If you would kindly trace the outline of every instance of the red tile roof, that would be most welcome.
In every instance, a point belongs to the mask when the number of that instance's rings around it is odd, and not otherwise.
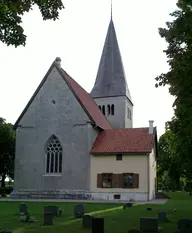
[[[99,109],[97,105],[90,95],[71,77],[62,69],[60,68],[62,71],[64,75],[64,78],[67,83],[76,96],[82,106],[87,113],[97,126],[98,126],[103,129],[112,129],[111,125],[109,123],[105,117]]]
[[[130,128],[128,129],[113,129],[105,130],[99,133],[95,141],[90,153],[143,153],[150,153],[153,147],[156,132],[156,128],[154,128],[154,134],[148,134],[149,128]]]

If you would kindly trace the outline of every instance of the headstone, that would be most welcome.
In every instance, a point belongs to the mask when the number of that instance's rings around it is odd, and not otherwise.
[[[185,218],[181,219],[178,221],[178,230],[191,230],[192,232],[192,219],[186,219],[188,218],[184,219]]]
[[[61,216],[61,215],[63,211],[61,208],[58,208],[57,211],[57,216]]]
[[[44,212],[44,225],[53,225],[53,214],[54,216],[53,212]]]
[[[143,232],[158,232],[158,218],[149,218],[141,217],[140,220],[140,231]]]
[[[132,207],[134,205],[131,203],[124,203],[123,208],[124,209]]]
[[[20,214],[24,214],[27,213],[28,209],[27,205],[24,203],[22,203],[19,207],[19,212]]]
[[[93,218],[92,221],[92,233],[104,233],[104,218]]]
[[[51,211],[53,214],[53,216],[57,216],[58,214],[58,207],[54,206],[44,206],[44,214],[46,212],[50,213]]]
[[[134,229],[132,229],[127,232],[129,233],[141,233],[141,231]]]
[[[152,209],[153,208],[149,207],[148,206],[147,211],[152,211]]]
[[[83,218],[82,224],[83,222],[83,228],[92,228],[92,221],[93,217],[89,215],[84,215]]]
[[[166,212],[161,212],[159,213],[158,214],[158,220],[161,222],[166,222],[167,221]]]
[[[82,204],[78,204],[80,205],[76,205],[74,208],[74,217],[77,218],[82,218],[85,212],[84,207],[84,205]]]

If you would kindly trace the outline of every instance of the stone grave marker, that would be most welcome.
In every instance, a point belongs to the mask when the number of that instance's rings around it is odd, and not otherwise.
[[[44,225],[53,225],[53,219],[54,215],[53,212],[44,212]]]
[[[58,216],[58,207],[54,206],[44,206],[44,213],[48,213],[52,212],[53,214],[53,216]]]
[[[92,221],[93,217],[89,215],[84,215],[83,218],[82,224],[83,222],[83,228],[92,228]]]
[[[74,217],[77,218],[82,218],[84,216],[85,210],[84,209],[84,205],[82,204],[78,204],[80,205],[76,205],[74,208]]]
[[[92,233],[104,233],[104,218],[93,218],[92,221]]]
[[[143,232],[158,232],[158,218],[153,218],[141,217],[140,220],[140,231]]]
[[[166,216],[166,212],[162,212],[158,213],[158,220],[161,222],[166,222],[168,220]]]
[[[142,232],[136,229],[132,229],[127,232],[129,233],[140,233]]]
[[[180,230],[191,230],[192,232],[192,219],[186,219],[188,218],[184,219],[185,218],[181,219],[178,221],[178,225],[177,229]]]
[[[132,207],[134,205],[131,203],[124,203],[123,208],[124,209]]]
[[[22,215],[28,212],[28,206],[24,203],[22,203],[19,207],[19,211],[20,215]]]

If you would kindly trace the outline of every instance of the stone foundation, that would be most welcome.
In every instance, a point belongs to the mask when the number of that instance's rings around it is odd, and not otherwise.
[[[58,199],[79,200],[90,200],[101,201],[99,200],[106,201],[131,201],[135,202],[144,201],[148,201],[148,193],[141,193],[137,192],[131,193],[124,193],[118,192],[120,193],[104,192],[96,192],[92,193],[87,191],[81,190],[47,190],[49,191],[41,190],[15,190],[11,193],[10,198],[13,199]]]
[[[95,200],[102,200],[111,201],[115,200],[126,201],[131,201],[135,202],[144,201],[148,201],[149,199],[148,193],[141,193],[137,192],[131,193],[133,192],[124,193],[118,192],[120,193],[104,192],[93,192],[95,193],[91,193],[92,199]],[[118,199],[117,197],[118,195]]]
[[[89,192],[80,190],[46,190],[48,191],[42,190],[12,190],[14,191],[10,194],[10,198],[13,199],[61,199],[80,200],[91,200],[91,195]]]

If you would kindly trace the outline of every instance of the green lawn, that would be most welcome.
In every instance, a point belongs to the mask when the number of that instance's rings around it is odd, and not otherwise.
[[[132,208],[124,210],[122,209],[122,205],[119,204],[85,203],[85,209],[87,213],[92,213],[93,216],[101,217],[105,217],[105,233],[127,233],[129,229],[134,228],[139,229],[139,220],[141,216],[145,217],[149,216],[154,218],[159,211],[166,211],[170,222],[166,223],[161,223],[162,230],[159,232],[163,233],[174,232],[176,229],[177,219],[185,217],[192,217],[192,197],[182,193],[176,192],[178,193],[168,193],[171,198],[165,205],[136,205]],[[29,212],[39,221],[35,223],[19,223],[18,207],[20,203],[16,202],[0,202],[0,230],[11,230],[15,233],[65,233],[63,232],[72,233],[78,232],[81,233],[91,233],[91,229],[82,229],[82,219],[76,219],[78,220],[73,219],[73,208],[77,203],[55,203],[55,205],[60,207],[64,209],[62,216],[54,219],[54,226],[43,226],[43,207],[46,203],[28,203]],[[150,212],[146,211],[146,207],[152,207],[153,211]],[[175,208],[177,211],[173,212]]]

